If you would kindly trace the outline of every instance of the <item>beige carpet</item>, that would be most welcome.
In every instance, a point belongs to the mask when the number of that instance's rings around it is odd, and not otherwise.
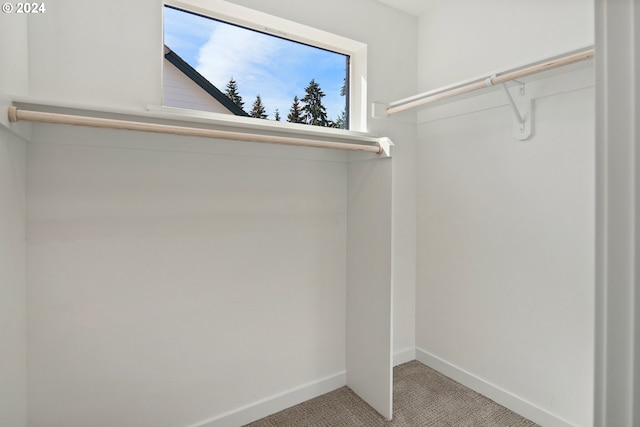
[[[416,361],[412,361],[394,368],[394,421],[387,421],[348,388],[344,387],[249,424],[250,427],[290,426],[332,426],[366,427],[385,426],[443,426],[462,427],[466,426],[505,427],[532,427],[537,425],[490,400]]]

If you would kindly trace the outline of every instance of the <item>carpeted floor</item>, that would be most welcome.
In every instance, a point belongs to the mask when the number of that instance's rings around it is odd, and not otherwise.
[[[426,366],[416,361],[412,361],[394,368],[394,421],[387,421],[348,388],[344,387],[282,411],[247,425],[247,427],[297,426],[304,427],[338,427],[415,426],[488,427],[533,427],[537,425]]]

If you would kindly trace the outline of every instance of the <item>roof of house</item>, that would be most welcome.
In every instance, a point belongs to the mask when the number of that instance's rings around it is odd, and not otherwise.
[[[249,116],[242,108],[237,105],[225,94],[210,82],[177,54],[165,45],[165,58],[195,83],[219,102],[232,113],[239,116]]]

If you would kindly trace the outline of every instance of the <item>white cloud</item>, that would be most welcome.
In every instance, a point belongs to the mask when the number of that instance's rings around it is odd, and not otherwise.
[[[245,109],[249,109],[256,95],[260,94],[264,101],[268,93],[282,85],[270,70],[275,66],[282,49],[282,44],[279,39],[267,37],[259,33],[228,25],[218,25],[213,31],[208,41],[200,48],[198,60],[197,70],[221,90],[224,91],[228,82],[232,76],[238,83],[239,89],[245,101]]]
[[[208,41],[200,47],[196,69],[223,92],[231,76],[237,81],[240,94],[243,98],[245,111],[249,111],[257,95],[260,95],[270,119],[273,119],[275,108],[279,109],[282,120],[286,119],[295,94],[301,99],[304,95],[304,90],[310,79],[320,72],[321,64],[311,59],[309,47],[223,23],[217,23],[212,31]],[[329,101],[326,105],[329,110],[330,119],[334,119],[342,108]],[[341,96],[338,102],[345,101]]]
[[[182,11],[165,6],[164,11],[164,43],[189,63],[193,64],[201,45],[208,40],[211,34],[214,23],[214,21]]]

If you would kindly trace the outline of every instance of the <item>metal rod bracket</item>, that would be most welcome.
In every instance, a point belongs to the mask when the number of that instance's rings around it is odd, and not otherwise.
[[[526,140],[531,136],[532,130],[532,119],[531,98],[525,94],[525,84],[519,83],[518,94],[515,100],[506,84],[507,83],[500,83],[506,95],[514,117],[513,136],[518,140]]]

